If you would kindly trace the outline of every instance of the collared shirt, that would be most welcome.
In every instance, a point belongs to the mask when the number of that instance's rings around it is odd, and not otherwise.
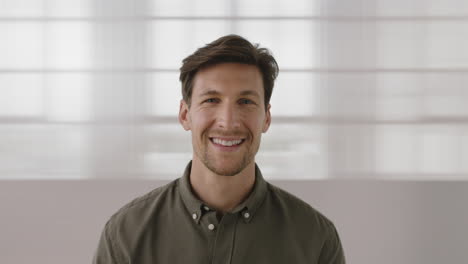
[[[193,194],[190,184],[191,161],[187,166],[182,177],[145,195],[134,200],[115,213],[106,224],[101,236],[98,247],[93,260],[93,264],[195,264],[243,264],[248,263],[263,264],[284,264],[288,263],[301,264],[345,264],[345,259],[340,240],[333,223],[306,203],[285,191],[265,181],[257,165],[255,165],[255,184],[247,199],[233,210],[218,219],[216,211],[208,207]]]

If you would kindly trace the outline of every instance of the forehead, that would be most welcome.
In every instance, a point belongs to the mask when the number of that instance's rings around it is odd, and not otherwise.
[[[258,93],[259,95],[263,95],[263,82],[261,74],[257,67],[253,65],[234,63],[222,63],[202,69],[195,75],[192,94],[197,95],[205,94],[208,91],[215,91],[222,94],[225,93],[246,93],[246,91],[250,91]]]

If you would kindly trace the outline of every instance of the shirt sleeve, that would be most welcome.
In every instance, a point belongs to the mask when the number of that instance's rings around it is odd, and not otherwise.
[[[319,259],[318,264],[345,264],[345,258],[344,253],[338,233],[333,224],[331,230],[329,237],[326,240],[322,248]]]
[[[109,223],[107,223],[103,230],[96,250],[93,259],[93,264],[120,264],[123,262],[118,261],[116,255],[116,251],[113,239],[111,236],[110,231],[110,227]]]

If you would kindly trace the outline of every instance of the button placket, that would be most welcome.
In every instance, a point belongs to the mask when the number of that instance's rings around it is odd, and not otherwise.
[[[215,225],[210,223],[209,225],[208,223],[208,228],[211,232],[212,231],[215,229]]]
[[[200,218],[200,222],[203,229],[209,234],[214,235],[218,229],[219,225],[218,221],[216,217],[216,211],[212,210],[208,211],[203,212],[203,217]]]
[[[216,229],[217,230],[216,235],[215,241],[213,249],[212,263],[224,263],[228,264],[231,263],[234,245],[235,243],[235,235],[237,223],[240,215],[236,214],[226,213],[223,217]]]

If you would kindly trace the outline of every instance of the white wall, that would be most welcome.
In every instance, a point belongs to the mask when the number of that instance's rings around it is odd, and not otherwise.
[[[307,201],[334,221],[340,233],[348,263],[365,264],[413,264],[468,263],[468,208],[465,204],[468,200],[468,182],[418,182],[396,181],[354,180],[325,181],[273,181],[273,183],[286,189]],[[165,183],[161,181],[139,180],[87,180],[83,181],[0,181],[0,263],[15,264],[29,263],[66,264],[77,264],[90,263],[102,228],[110,215],[131,199]]]

